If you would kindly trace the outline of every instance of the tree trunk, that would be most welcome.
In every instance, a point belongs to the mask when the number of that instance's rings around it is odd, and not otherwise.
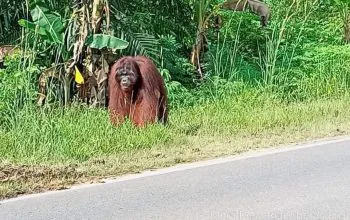
[[[201,65],[201,60],[203,48],[204,39],[204,35],[203,33],[199,33],[196,38],[196,43],[193,48],[191,54],[191,63],[195,66],[197,71],[200,78],[201,79],[203,79],[203,74],[202,69],[200,63]]]

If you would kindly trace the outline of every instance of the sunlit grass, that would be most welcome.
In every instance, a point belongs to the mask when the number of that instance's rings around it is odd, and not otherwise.
[[[228,97],[224,100],[187,108],[171,110],[169,125],[165,126],[156,124],[143,129],[134,128],[129,121],[116,129],[110,124],[107,111],[102,109],[90,109],[79,107],[72,107],[65,109],[48,110],[31,107],[25,107],[16,117],[16,125],[8,131],[2,130],[0,134],[0,159],[20,163],[65,163],[69,161],[82,162],[95,157],[118,154],[123,152],[134,151],[160,146],[173,147],[183,143],[184,138],[192,136],[227,137],[242,134],[252,135],[271,130],[298,127],[307,122],[315,122],[327,119],[341,117],[345,120],[349,116],[347,112],[349,105],[348,96],[335,100],[327,99],[306,103],[288,104],[270,97],[267,93],[257,89],[247,90],[236,97]]]

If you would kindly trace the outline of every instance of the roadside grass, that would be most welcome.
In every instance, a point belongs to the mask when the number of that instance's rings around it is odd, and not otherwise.
[[[16,196],[20,194],[39,192],[51,189],[62,189],[81,182],[98,181],[103,178],[129,173],[139,172],[143,170],[170,166],[178,163],[196,161],[226,155],[231,155],[258,148],[274,146],[328,136],[347,135],[350,127],[350,97],[346,94],[339,97],[294,103],[287,103],[279,100],[267,92],[260,89],[247,89],[235,96],[229,96],[225,99],[187,108],[173,109],[170,114],[170,122],[168,126],[152,125],[144,129],[138,129],[127,123],[118,128],[112,127],[109,122],[107,112],[103,110],[90,109],[77,106],[65,109],[38,109],[31,106],[25,107],[16,117],[14,127],[8,130],[0,129],[0,199]]]

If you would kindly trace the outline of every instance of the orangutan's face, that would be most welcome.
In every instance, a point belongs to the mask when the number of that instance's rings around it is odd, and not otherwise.
[[[138,79],[139,74],[135,66],[128,62],[129,63],[126,63],[117,70],[116,79],[120,86],[123,91],[128,92],[132,91]]]

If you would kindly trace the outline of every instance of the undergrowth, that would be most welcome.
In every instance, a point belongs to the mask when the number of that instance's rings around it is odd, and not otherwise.
[[[213,137],[222,138],[240,134],[255,135],[266,131],[291,127],[296,128],[306,122],[314,121],[337,117],[350,117],[346,114],[348,95],[333,100],[331,98],[301,103],[286,103],[271,95],[269,90],[246,88],[234,96],[230,94],[224,99],[213,101],[185,108],[172,109],[169,124],[165,126],[155,124],[143,129],[135,128],[128,122],[117,128],[111,126],[106,109],[92,109],[76,106],[60,109],[39,109],[30,105],[23,108],[14,118],[16,122],[10,130],[0,129],[0,159],[17,163],[66,163],[70,161],[84,161],[97,157],[150,148],[158,146],[178,146],[185,143],[186,138],[193,136]]]

